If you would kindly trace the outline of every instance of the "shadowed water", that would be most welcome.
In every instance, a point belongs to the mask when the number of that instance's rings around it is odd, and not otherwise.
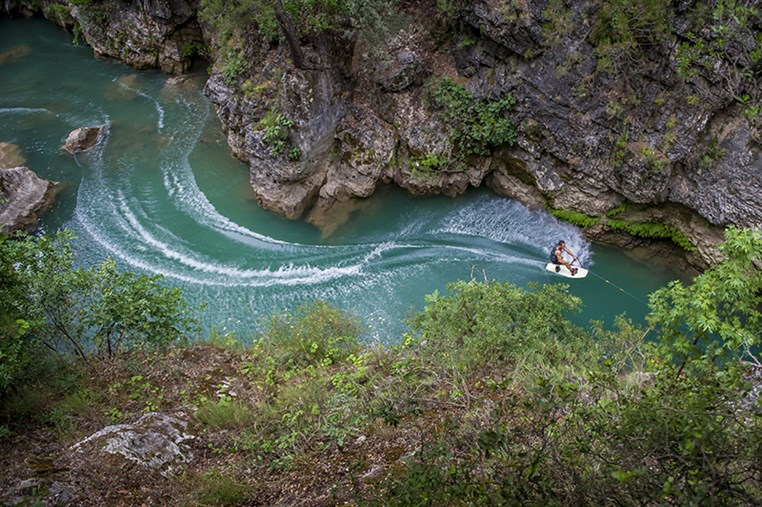
[[[636,319],[643,319],[647,294],[677,275],[665,269],[641,264],[612,249],[589,245],[576,228],[484,190],[474,190],[456,199],[444,197],[414,198],[394,188],[383,188],[349,214],[349,222],[324,224],[327,235],[305,221],[289,221],[258,207],[248,183],[248,168],[230,155],[211,105],[202,94],[204,74],[177,79],[155,72],[138,72],[112,61],[93,58],[90,48],[71,45],[70,36],[43,20],[0,20],[0,140],[20,145],[28,166],[42,176],[65,184],[54,209],[43,219],[43,229],[50,233],[61,228],[74,229],[79,262],[92,265],[111,255],[124,270],[163,275],[167,284],[180,287],[192,303],[208,303],[203,323],[247,337],[265,317],[319,297],[357,314],[367,328],[367,339],[393,343],[405,332],[404,320],[410,307],[422,308],[425,295],[436,290],[446,292],[447,283],[468,278],[506,280],[523,287],[531,283],[568,282],[543,270],[550,246],[562,237],[592,274],[585,279],[571,281],[571,292],[584,298],[585,310],[575,321],[608,320],[623,312]],[[59,148],[74,127],[108,125],[105,140],[89,151],[71,157]]]

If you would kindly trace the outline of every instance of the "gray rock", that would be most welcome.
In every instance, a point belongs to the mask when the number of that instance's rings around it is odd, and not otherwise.
[[[49,207],[54,199],[57,183],[39,177],[30,169],[26,167],[16,167],[12,168],[0,168],[0,227],[3,233],[32,228],[36,223],[39,215]]]
[[[391,58],[388,61],[382,62],[376,72],[375,79],[382,89],[389,92],[399,92],[413,85],[421,85],[427,74],[427,73],[416,53],[407,48],[402,48]]]
[[[150,0],[135,2],[89,2],[82,4],[66,3],[60,4],[68,9],[68,14],[52,15],[51,20],[73,31],[76,26],[87,44],[92,47],[95,55],[116,58],[138,69],[157,68],[168,73],[183,73],[191,67],[193,48],[203,44],[201,29],[196,18],[197,2],[182,0],[163,1]]]
[[[11,143],[0,142],[0,168],[9,168],[22,166],[26,164],[26,160],[19,146]]]
[[[187,441],[195,437],[186,433],[187,421],[163,414],[153,412],[144,415],[134,423],[108,426],[70,447],[71,452],[87,454],[91,459],[102,453],[121,457],[147,470],[153,470],[166,477],[178,471],[191,457]]]
[[[73,130],[68,136],[62,148],[65,151],[72,154],[88,150],[90,148],[99,143],[106,130],[106,126],[100,126],[96,127],[83,127]]]

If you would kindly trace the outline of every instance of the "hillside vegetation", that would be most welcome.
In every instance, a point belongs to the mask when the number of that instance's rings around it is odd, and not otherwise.
[[[521,288],[495,281],[461,281],[450,285],[448,294],[430,294],[422,311],[409,319],[409,331],[392,347],[360,343],[361,325],[355,318],[320,300],[272,317],[251,340],[215,332],[202,342],[193,329],[192,311],[157,279],[117,273],[110,262],[92,270],[73,270],[67,237],[1,241],[2,313],[0,428],[0,479],[9,486],[0,500],[27,506],[51,501],[64,490],[76,505],[749,505],[762,503],[762,410],[759,399],[762,274],[759,267],[762,238],[759,230],[728,229],[722,250],[727,259],[686,286],[676,281],[651,295],[647,330],[625,319],[579,327],[565,317],[583,304],[560,284]],[[188,421],[185,461],[163,474],[98,449],[89,454],[72,451],[88,436],[110,424],[126,424],[155,411]]]

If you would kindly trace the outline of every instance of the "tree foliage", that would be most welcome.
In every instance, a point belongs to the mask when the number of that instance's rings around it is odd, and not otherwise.
[[[215,30],[223,46],[232,40],[235,49],[243,49],[240,40],[250,33],[256,33],[262,41],[271,41],[277,39],[280,34],[289,46],[294,65],[302,69],[310,67],[305,59],[301,45],[301,39],[341,28],[362,31],[368,33],[376,33],[384,31],[397,0],[244,0],[231,4],[222,0],[201,0],[200,19]]]
[[[26,236],[0,242],[2,284],[0,294],[3,305],[3,339],[0,358],[0,388],[10,386],[16,380],[29,356],[39,345],[65,356],[72,353],[83,358],[95,353],[111,357],[126,347],[165,346],[182,340],[197,329],[197,319],[177,288],[168,288],[160,283],[161,277],[118,272],[115,260],[108,259],[95,268],[75,268],[71,242],[74,236],[69,230],[53,236],[34,237]]]
[[[686,287],[679,281],[674,281],[651,295],[649,320],[658,330],[663,345],[662,349],[667,357],[678,362],[680,371],[689,363],[693,372],[712,370],[717,367],[718,362],[751,350],[760,343],[762,332],[762,271],[759,266],[762,249],[762,232],[758,229],[740,229],[731,227],[726,230],[725,241],[720,247],[721,252],[726,256],[726,260],[695,278],[693,284]]]

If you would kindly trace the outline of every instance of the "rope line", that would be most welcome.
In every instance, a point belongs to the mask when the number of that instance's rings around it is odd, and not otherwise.
[[[609,280],[591,271],[587,272],[597,277],[607,283],[618,289],[622,292],[628,295],[637,301],[646,306],[648,306],[648,303],[637,297],[620,286],[615,284]]]

